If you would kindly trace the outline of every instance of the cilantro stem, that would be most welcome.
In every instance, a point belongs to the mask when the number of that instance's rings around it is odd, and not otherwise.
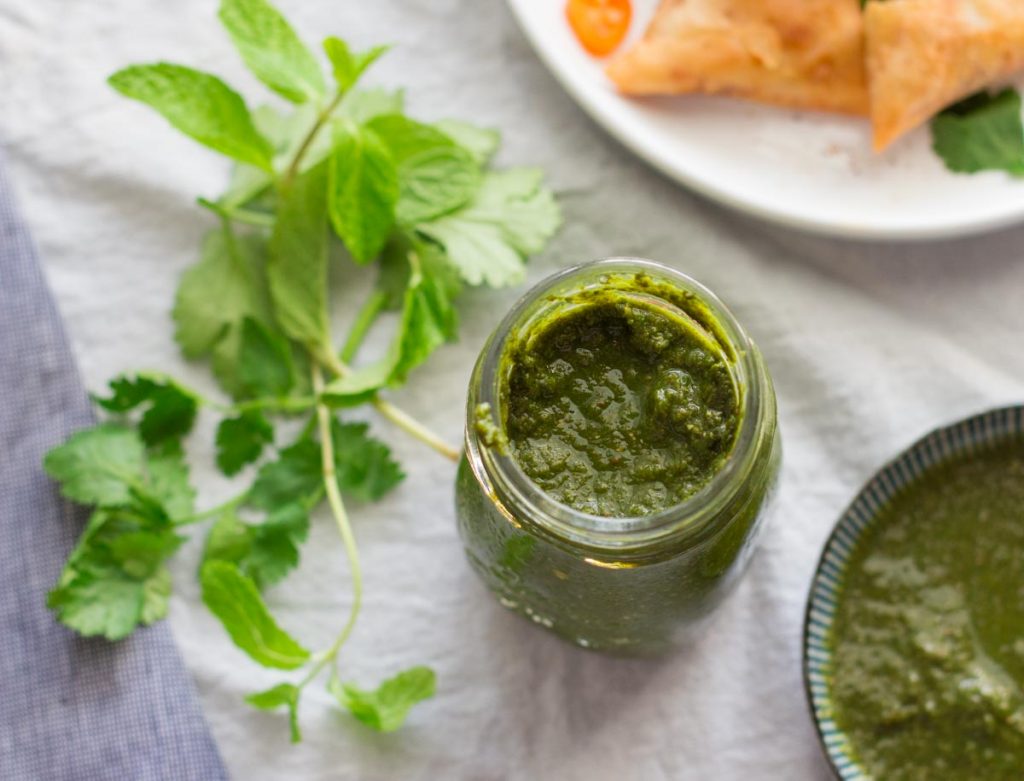
[[[195,398],[203,405],[226,415],[237,415],[254,411],[268,411],[286,413],[302,412],[314,408],[316,404],[316,398],[303,396],[285,397],[268,397],[252,399],[229,405],[220,403],[195,394]]]
[[[433,432],[403,410],[378,396],[373,398],[373,404],[380,414],[402,430],[423,442],[451,461],[458,462],[460,458],[460,451],[448,444]]]
[[[338,91],[334,98],[319,114],[304,138],[281,178],[281,190],[288,190],[299,171],[302,160],[318,134],[329,118],[332,113],[336,110],[344,96],[344,91]]]
[[[347,621],[335,640],[299,686],[305,685],[329,662],[333,662],[354,628],[362,603],[362,578],[357,546],[339,488],[335,471],[335,460],[331,428],[331,412],[325,404],[317,403],[317,415],[322,457],[323,482],[328,502],[343,542],[349,563],[353,590],[353,597]],[[312,372],[313,386],[318,395],[323,392],[324,384],[321,367],[314,365]]]
[[[404,431],[433,449],[451,461],[458,462],[460,455],[460,451],[448,444],[436,434],[403,410],[395,405],[375,395],[372,399],[372,404],[382,416]],[[341,378],[350,372],[350,368],[331,352],[317,353],[317,359],[325,363],[327,368]]]
[[[365,301],[353,322],[346,340],[340,354],[341,361],[347,364],[353,360],[372,325],[383,310],[388,298],[381,290],[375,290]]]
[[[216,506],[203,511],[197,512],[179,519],[174,520],[174,525],[177,526],[185,525],[201,521],[221,514],[236,507],[244,502],[248,497],[249,491],[247,490]]]

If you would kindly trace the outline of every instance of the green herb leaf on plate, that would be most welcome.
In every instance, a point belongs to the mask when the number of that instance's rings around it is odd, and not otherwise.
[[[995,94],[980,93],[947,109],[934,118],[931,125],[934,149],[949,170],[958,173],[974,173],[986,170],[1001,170],[1016,176],[1024,176],[1024,127],[1021,98],[1016,90],[1009,88]]]

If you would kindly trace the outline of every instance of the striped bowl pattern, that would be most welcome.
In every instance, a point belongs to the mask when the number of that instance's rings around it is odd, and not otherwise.
[[[843,781],[870,781],[871,777],[857,762],[849,742],[834,720],[830,692],[831,660],[829,637],[845,568],[861,535],[872,526],[880,510],[899,492],[929,469],[956,456],[973,453],[986,446],[1007,438],[1024,434],[1024,406],[1014,406],[989,411],[932,432],[918,441],[879,471],[865,486],[840,518],[825,546],[811,586],[804,623],[803,666],[805,688],[822,745],[836,775]]]

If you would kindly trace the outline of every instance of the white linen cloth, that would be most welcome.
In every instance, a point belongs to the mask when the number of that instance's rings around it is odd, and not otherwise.
[[[310,687],[301,708],[305,743],[289,746],[284,715],[255,711],[241,697],[281,679],[244,658],[200,602],[194,575],[202,544],[197,539],[176,558],[170,621],[226,763],[236,779],[512,779],[697,779],[827,779],[804,697],[800,673],[800,633],[805,597],[820,548],[844,505],[878,465],[930,428],[970,413],[1024,398],[1024,299],[1023,228],[972,239],[911,245],[849,243],[810,237],[732,214],[678,188],[624,151],[578,110],[535,58],[501,0],[378,0],[372,3],[281,0],[280,5],[310,42],[335,33],[363,45],[396,43],[370,80],[406,88],[411,111],[422,118],[460,117],[503,129],[502,163],[542,165],[561,196],[567,224],[548,251],[528,266],[531,283],[565,265],[608,255],[640,255],[675,265],[715,289],[758,341],[776,381],[786,458],[777,511],[744,581],[698,645],[658,662],[611,659],[572,647],[500,608],[464,562],[452,515],[453,466],[383,422],[373,421],[408,469],[405,484],[380,503],[352,508],[366,576],[365,612],[341,659],[345,677],[368,686],[411,664],[432,664],[440,678],[437,698],[418,707],[399,734],[376,735],[332,708],[322,687]],[[158,367],[213,393],[207,368],[184,362],[173,343],[169,311],[177,278],[196,257],[201,235],[212,223],[193,197],[216,195],[226,180],[227,163],[173,131],[151,111],[115,95],[103,79],[125,64],[166,58],[213,70],[245,90],[252,104],[262,95],[215,21],[215,0],[142,3],[131,0],[0,0],[0,140],[87,384],[94,391],[118,371]],[[454,443],[461,438],[465,384],[483,338],[523,289],[469,292],[462,299],[462,340],[434,355],[394,400]],[[300,568],[269,596],[282,623],[313,647],[326,646],[344,618],[350,592],[342,548],[328,519],[318,516]],[[191,443],[204,507],[234,493],[214,472],[210,449],[213,420],[206,418]],[[342,297],[353,309],[372,273],[350,271]]]

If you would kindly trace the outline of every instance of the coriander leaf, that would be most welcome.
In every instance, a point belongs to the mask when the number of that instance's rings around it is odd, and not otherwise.
[[[109,383],[113,395],[107,398],[95,398],[96,403],[111,412],[128,412],[140,406],[147,406],[139,425],[139,430],[145,443],[151,446],[170,440],[178,440],[190,432],[195,421],[198,404],[196,398],[189,392],[171,380],[157,376],[140,374],[135,376],[120,376]]]
[[[112,506],[130,503],[132,495],[131,489],[142,484],[145,455],[142,440],[134,430],[112,424],[102,424],[73,434],[64,444],[49,450],[44,459],[44,468],[51,477],[61,483],[61,491],[64,496],[79,503]]]
[[[279,507],[261,523],[244,523],[232,512],[225,512],[209,530],[203,561],[221,560],[233,563],[261,589],[282,579],[299,563],[299,545],[304,542],[308,533],[309,519],[306,510],[296,502]]]
[[[932,120],[931,126],[934,149],[949,170],[958,173],[974,173],[985,170],[1003,170],[1015,176],[1024,176],[1024,123],[1021,116],[1021,96],[1011,87],[993,95],[980,93],[942,112]]]
[[[404,105],[404,94],[402,90],[388,90],[381,88],[355,90],[348,92],[343,99],[337,112],[338,116],[359,125],[365,124],[375,117],[387,114],[402,113]]]
[[[398,172],[388,149],[372,130],[346,125],[338,128],[334,138],[334,147],[329,164],[328,202],[330,219],[335,231],[356,261],[364,264],[369,262],[380,252],[392,230],[395,219],[395,209],[399,194]]]
[[[184,539],[168,530],[158,532],[141,531],[124,533],[111,539],[107,545],[112,558],[126,574],[143,581],[153,575],[164,561],[175,552]]]
[[[296,669],[308,661],[311,654],[278,625],[267,609],[253,581],[241,573],[235,564],[220,561],[209,561],[203,565],[200,576],[203,601],[222,623],[235,645],[261,665],[279,669]]]
[[[222,0],[219,17],[250,71],[268,87],[290,101],[299,103],[323,97],[325,92],[324,80],[318,62],[286,20],[273,6],[264,0]]]
[[[288,336],[312,348],[329,349],[327,302],[327,165],[319,165],[296,179],[281,203],[270,243],[270,258],[266,267],[271,298],[277,320]]]
[[[265,445],[273,442],[273,427],[263,414],[257,411],[247,411],[235,417],[222,420],[218,427],[216,435],[216,462],[221,471],[228,476],[236,475],[244,466],[258,460]]]
[[[267,320],[266,295],[261,282],[266,246],[264,241],[252,235],[236,237],[227,226],[205,235],[201,259],[184,273],[177,291],[173,312],[176,328],[175,338],[187,358],[196,358],[209,353],[224,336],[227,328],[248,316],[263,321]]]
[[[339,92],[345,93],[352,88],[366,69],[388,50],[389,46],[376,46],[364,52],[353,53],[344,41],[331,35],[323,41],[323,46],[325,53],[332,64],[334,76]]]
[[[191,515],[194,509],[195,491],[189,483],[189,469],[180,450],[165,448],[162,452],[150,454],[147,461],[148,483],[148,492],[160,505],[169,519],[180,519]]]
[[[447,119],[434,123],[434,127],[446,135],[471,155],[478,166],[483,166],[488,163],[500,144],[500,133],[496,130],[489,128],[482,128],[467,122],[451,119]]]
[[[444,246],[450,261],[459,271],[464,280],[471,285],[488,284],[494,288],[520,282],[524,276],[523,261],[525,256],[540,251],[561,223],[560,211],[550,191],[541,186],[542,173],[532,169],[512,169],[507,171],[487,173],[475,197],[468,205],[456,212],[417,226],[417,230]]]
[[[183,541],[169,529],[147,530],[140,525],[138,516],[130,513],[100,510],[93,514],[85,532],[72,552],[57,584],[47,597],[47,603],[62,623],[84,636],[103,635],[112,641],[129,635],[140,623],[150,624],[166,615],[171,579],[163,563]]]
[[[291,361],[291,347],[285,338],[271,331],[257,321],[247,317],[242,323],[241,340],[239,351],[238,375],[246,395],[254,397],[284,397],[292,387],[293,377],[293,367]]]
[[[291,739],[293,743],[300,743],[302,738],[298,722],[298,705],[301,690],[293,684],[283,683],[264,691],[251,694],[245,697],[246,701],[258,709],[267,710],[273,710],[284,705],[288,708]]]
[[[308,438],[303,438],[281,451],[278,460],[264,464],[260,469],[250,492],[248,502],[254,507],[270,511],[282,505],[292,502],[310,502],[318,495],[322,487],[323,474],[320,447],[316,442]]]
[[[53,590],[48,594],[47,604],[57,615],[59,621],[83,636],[103,636],[112,641],[126,637],[146,618],[145,623],[151,623],[166,615],[167,595],[163,586],[147,590],[145,581],[140,582],[116,568],[95,566],[81,571],[70,584]],[[162,573],[158,579],[162,581],[166,576]]]
[[[147,104],[163,115],[174,127],[210,148],[241,162],[250,164],[272,172],[272,148],[255,127],[250,114],[242,98],[217,77],[188,67],[167,63],[156,64],[131,66],[115,73],[107,80],[110,85],[125,96]]]
[[[478,189],[481,179],[480,168],[470,153],[459,146],[449,137],[433,127],[415,121],[401,115],[376,117],[368,125],[380,138],[388,148],[397,166],[401,193],[396,205],[396,216],[401,223],[410,224],[429,220],[454,210],[465,204]]]
[[[392,489],[405,477],[398,463],[392,459],[390,451],[386,445],[368,434],[368,425],[364,423],[340,423],[336,420],[332,420],[331,434],[333,442],[338,483],[341,490],[363,501],[375,501]]]
[[[362,690],[351,684],[344,684],[336,677],[332,677],[328,686],[329,690],[343,707],[349,710],[356,719],[377,731],[390,732],[397,730],[404,722],[410,709],[417,703],[434,696],[436,687],[436,676],[430,668],[419,666],[402,672],[392,678],[385,681],[374,691]]]

